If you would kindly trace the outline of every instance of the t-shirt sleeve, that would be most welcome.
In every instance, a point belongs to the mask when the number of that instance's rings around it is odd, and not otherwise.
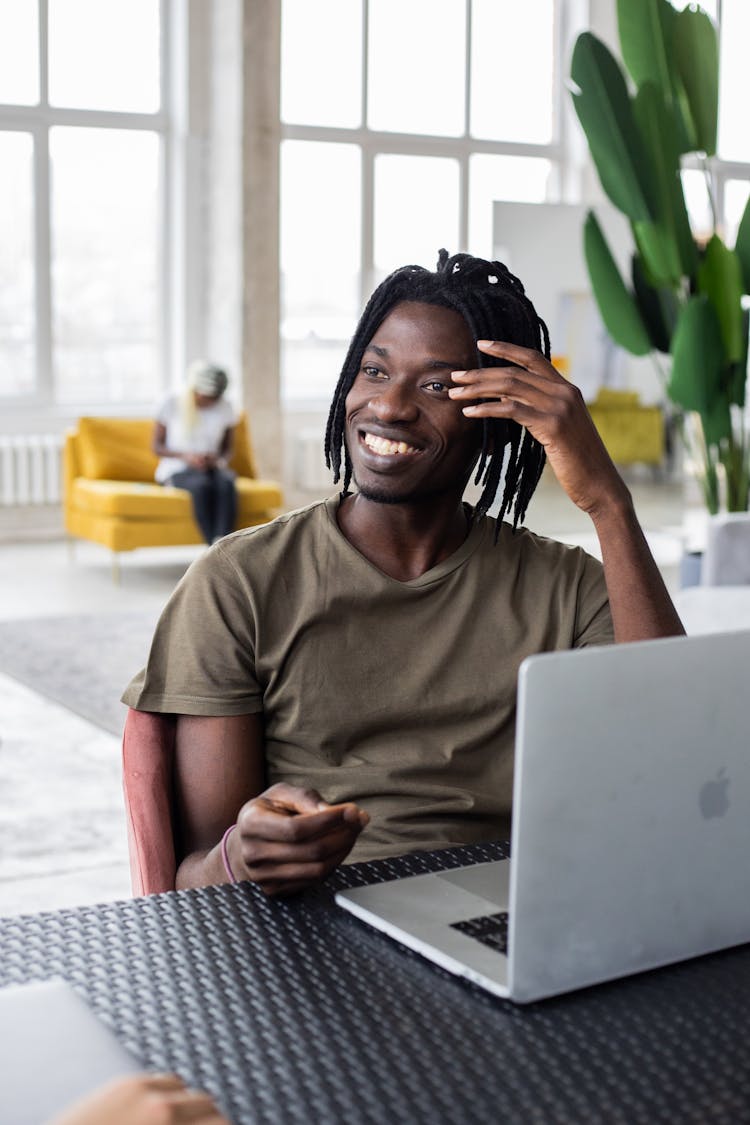
[[[573,646],[577,648],[595,645],[614,643],[614,631],[603,567],[600,561],[581,551],[582,565],[578,588]]]
[[[233,403],[228,400],[221,400],[225,402],[226,412],[226,427],[232,427],[236,426],[239,420],[239,413],[233,404]]]
[[[250,581],[239,572],[220,546],[215,546],[192,565],[172,595],[157,624],[146,666],[131,680],[122,697],[122,702],[137,710],[164,713],[211,716],[228,716],[258,712],[263,709],[262,690],[255,672],[255,616]]]
[[[167,427],[172,419],[172,409],[174,397],[170,395],[160,401],[156,409],[154,416],[156,422]]]

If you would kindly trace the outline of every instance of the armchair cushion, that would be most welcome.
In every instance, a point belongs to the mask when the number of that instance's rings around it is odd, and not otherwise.
[[[153,423],[144,419],[128,419],[97,417],[83,417],[78,421],[79,453],[82,473],[87,478],[97,480],[108,480],[153,482],[158,459],[151,449]]]
[[[642,462],[657,466],[662,464],[665,454],[665,428],[663,412],[658,406],[641,404],[638,392],[602,387],[588,407],[592,418],[603,441],[613,460],[621,465]]]

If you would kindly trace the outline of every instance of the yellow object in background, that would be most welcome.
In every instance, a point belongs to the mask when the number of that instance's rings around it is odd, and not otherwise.
[[[659,406],[642,406],[637,392],[601,387],[594,400],[587,405],[599,433],[613,461],[619,464],[645,463],[658,466],[663,463],[665,455],[665,426],[663,413]]]
[[[646,406],[641,404],[638,392],[605,387],[601,387],[592,401],[586,403],[599,433],[613,461],[619,464],[645,463],[656,466],[663,465],[666,449],[665,424],[662,410],[657,406]],[[551,362],[558,372],[566,378],[570,379],[570,363],[567,354],[551,355]]]
[[[569,360],[567,356],[562,354],[558,355],[551,355],[551,362],[558,372],[568,380],[570,376],[569,367]]]

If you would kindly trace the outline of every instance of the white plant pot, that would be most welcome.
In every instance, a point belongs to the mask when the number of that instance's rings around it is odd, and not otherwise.
[[[706,525],[706,540],[701,569],[701,585],[708,586],[733,585],[750,585],[750,512],[744,513],[723,513],[708,517]]]

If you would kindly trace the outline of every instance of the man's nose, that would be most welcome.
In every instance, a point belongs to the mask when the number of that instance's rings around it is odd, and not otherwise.
[[[413,421],[418,416],[418,408],[414,395],[413,389],[394,379],[378,385],[377,389],[373,390],[368,403],[369,409],[380,419],[384,421]]]

